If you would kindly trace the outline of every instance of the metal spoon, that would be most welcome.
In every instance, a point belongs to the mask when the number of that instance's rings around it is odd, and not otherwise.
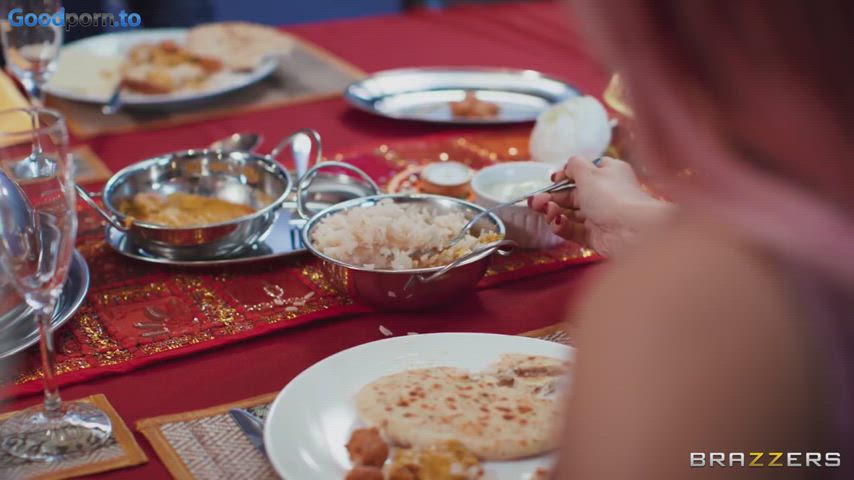
[[[476,223],[485,216],[497,210],[514,205],[536,195],[543,193],[554,193],[575,188],[576,184],[572,181],[566,179],[556,183],[495,206],[485,210],[472,217],[462,228],[458,234],[446,245],[440,249],[435,249],[416,252],[415,257],[421,257],[422,255],[441,252],[451,248],[462,240]]]
[[[122,104],[121,91],[122,93],[123,86],[120,80],[115,87],[108,100],[105,105],[102,106],[101,111],[104,115],[113,115],[117,113],[121,110]]]
[[[254,133],[235,133],[229,136],[211,143],[208,148],[215,150],[220,150],[224,152],[240,151],[247,152],[251,152],[262,142],[263,138],[260,134]]]

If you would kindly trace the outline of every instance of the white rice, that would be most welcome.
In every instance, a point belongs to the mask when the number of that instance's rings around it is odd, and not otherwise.
[[[482,233],[477,237],[469,234],[449,251],[444,251],[437,255],[424,255],[420,258],[414,258],[415,252],[437,251],[445,247],[460,231],[468,221],[461,212],[437,214],[434,210],[426,206],[410,204],[397,204],[388,198],[370,207],[355,208],[324,217],[313,229],[311,236],[312,242],[319,251],[331,257],[349,264],[378,269],[404,269],[443,265],[472,251],[479,244],[498,240],[498,235],[493,232]]]

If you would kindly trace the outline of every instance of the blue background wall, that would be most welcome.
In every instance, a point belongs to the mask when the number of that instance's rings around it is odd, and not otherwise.
[[[213,0],[217,19],[230,20],[242,20],[279,25],[284,24],[309,22],[339,18],[362,16],[396,12],[401,10],[403,1],[399,0]]]

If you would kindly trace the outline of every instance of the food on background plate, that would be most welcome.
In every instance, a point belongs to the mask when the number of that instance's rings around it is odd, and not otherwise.
[[[185,47],[191,52],[198,56],[218,59],[229,69],[235,71],[248,71],[257,67],[264,57],[271,56],[282,56],[287,54],[294,48],[294,40],[277,29],[266,26],[244,22],[223,22],[197,26],[189,30]]]
[[[294,43],[292,38],[272,27],[244,22],[223,22],[196,26],[187,31],[186,41],[182,43],[172,40],[139,43],[130,47],[122,58],[91,53],[63,54],[56,78],[51,82],[54,86],[87,94],[108,93],[120,81],[123,87],[133,93],[147,95],[159,95],[197,91],[231,83],[243,73],[251,71],[258,67],[264,57],[283,57],[293,49]],[[96,68],[79,68],[86,64],[98,66]]]
[[[222,70],[222,64],[217,58],[197,56],[169,39],[158,43],[143,43],[135,45],[129,50],[120,70],[122,86],[137,93],[150,94],[166,94],[179,91],[199,90],[205,87],[214,74]]]
[[[342,262],[374,269],[403,269],[429,267],[445,265],[471,252],[480,245],[494,242],[502,238],[495,231],[482,231],[476,236],[470,233],[452,248],[441,250],[458,234],[468,221],[462,212],[438,213],[429,207],[412,204],[397,204],[388,198],[370,207],[353,208],[326,216],[311,231],[311,240],[318,251]],[[418,255],[418,252],[431,251],[439,252]]]
[[[154,192],[135,194],[132,198],[121,201],[119,211],[126,216],[129,222],[139,222],[179,228],[195,226],[202,226],[229,221],[255,212],[251,206],[225,201],[217,198],[179,192],[165,195]]]
[[[121,69],[123,85],[134,92],[145,94],[163,94],[191,90],[200,90],[215,84],[227,82],[231,74],[254,70],[266,56],[282,56],[289,53],[294,43],[291,38],[271,27],[243,22],[223,22],[202,25],[189,29],[185,44],[181,45],[169,40],[153,44],[145,43],[136,45],[131,48]]]
[[[578,155],[592,159],[603,155],[611,141],[611,127],[606,110],[599,101],[590,96],[577,96],[548,108],[539,115],[530,137],[529,148],[533,160],[548,163],[562,168],[570,157]]]
[[[467,91],[463,100],[455,102],[449,102],[450,109],[454,117],[461,118],[483,119],[496,118],[500,112],[500,106],[494,103],[478,99],[475,92]]]
[[[105,101],[121,79],[121,66],[124,61],[124,56],[117,54],[109,55],[69,48],[61,51],[58,61],[55,74],[49,79],[47,86],[53,90],[59,90],[79,95],[102,97]]]
[[[508,355],[482,373],[473,373],[459,368],[443,367],[413,369],[380,378],[363,387],[356,395],[356,411],[363,422],[378,429],[394,446],[426,448],[449,440],[457,441],[480,460],[511,460],[543,454],[555,448],[559,410],[558,391],[568,367],[563,361],[544,356]]]

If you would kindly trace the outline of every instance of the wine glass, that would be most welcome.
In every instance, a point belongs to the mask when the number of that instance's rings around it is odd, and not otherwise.
[[[7,69],[22,83],[33,103],[43,105],[43,87],[55,70],[58,53],[63,41],[63,27],[51,21],[41,23],[37,21],[31,26],[24,24],[18,25],[25,15],[32,14],[46,20],[46,15],[53,19],[62,9],[60,0],[1,0],[0,5],[0,32]],[[13,24],[9,16],[14,9]]]
[[[109,417],[95,406],[85,403],[62,403],[55,380],[54,347],[50,326],[55,306],[67,276],[74,247],[77,223],[72,159],[68,151],[68,136],[64,121],[59,113],[44,108],[23,108],[0,111],[0,271],[6,284],[10,284],[33,310],[39,329],[41,361],[44,374],[44,404],[21,411],[0,424],[0,447],[14,456],[37,460],[51,460],[96,449],[110,437],[111,425]]]

